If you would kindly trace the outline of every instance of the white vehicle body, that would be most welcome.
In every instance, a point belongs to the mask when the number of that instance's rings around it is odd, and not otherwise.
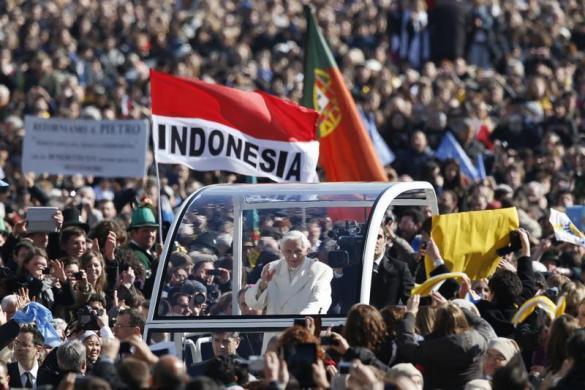
[[[216,185],[205,187],[189,196],[183,203],[169,230],[158,267],[145,329],[145,338],[152,332],[173,332],[177,354],[181,355],[184,347],[188,344],[193,350],[195,342],[186,338],[191,334],[223,329],[258,332],[280,330],[291,326],[294,318],[299,318],[294,312],[284,316],[241,316],[237,294],[232,294],[232,315],[191,317],[161,315],[161,310],[163,291],[169,278],[169,259],[175,242],[180,241],[182,245],[189,245],[189,238],[181,232],[190,231],[195,215],[206,215],[218,220],[224,212],[227,220],[233,217],[231,291],[239,291],[246,274],[243,243],[250,239],[250,221],[256,216],[263,213],[281,213],[305,224],[313,215],[350,214],[354,212],[364,217],[354,225],[360,227],[360,237],[363,241],[363,250],[360,261],[362,268],[359,286],[359,303],[369,303],[372,268],[372,261],[362,261],[373,258],[379,227],[383,222],[388,209],[405,206],[426,207],[433,215],[438,213],[437,199],[433,188],[428,182],[376,183],[351,183],[288,184],[252,184]],[[323,327],[330,326],[344,321],[345,313],[321,315]],[[333,224],[348,225],[349,221],[335,220]],[[200,355],[197,349],[191,352]]]

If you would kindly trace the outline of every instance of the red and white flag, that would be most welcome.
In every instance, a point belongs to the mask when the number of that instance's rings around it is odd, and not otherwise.
[[[152,120],[156,158],[159,163],[184,164],[195,170],[225,170],[247,175],[267,177],[278,182],[292,181],[301,182],[317,182],[316,168],[319,152],[319,144],[316,138],[317,112],[261,92],[248,92],[201,81],[175,77],[156,71],[151,71]]]

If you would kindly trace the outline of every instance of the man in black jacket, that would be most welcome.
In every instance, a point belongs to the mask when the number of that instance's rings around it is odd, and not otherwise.
[[[386,232],[380,226],[377,238],[373,262],[373,272],[371,286],[370,304],[378,308],[382,308],[388,305],[405,304],[410,296],[410,292],[414,285],[413,279],[409,269],[406,263],[391,256],[386,250],[392,245],[392,241],[388,240]]]
[[[492,326],[499,337],[504,337],[513,338],[517,332],[516,327],[512,324],[511,319],[516,312],[519,306],[529,299],[534,297],[537,289],[535,283],[535,276],[533,271],[528,233],[522,229],[518,229],[521,245],[521,252],[517,262],[518,264],[516,270],[508,269],[500,269],[490,279],[489,286],[493,296],[491,301],[483,300],[475,303],[482,316]]]
[[[19,333],[14,342],[14,354],[17,362],[7,364],[8,373],[10,380],[9,382],[10,388],[32,388],[36,386],[38,375],[39,365],[38,361],[43,347],[43,338],[34,325],[23,325]]]

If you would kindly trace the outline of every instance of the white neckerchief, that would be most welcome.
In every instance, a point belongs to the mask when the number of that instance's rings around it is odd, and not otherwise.
[[[295,278],[299,273],[306,260],[307,259],[303,259],[303,262],[298,266],[295,268],[290,267],[287,263],[286,265],[289,277],[289,282],[292,283]]]

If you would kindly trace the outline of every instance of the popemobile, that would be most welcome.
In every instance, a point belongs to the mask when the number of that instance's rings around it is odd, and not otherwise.
[[[259,238],[260,221],[272,221],[271,229],[284,233],[292,227],[302,230],[318,221],[327,224],[327,245],[314,244],[307,256],[328,264],[338,276],[344,274],[343,284],[333,286],[331,304],[326,312],[311,313],[322,329],[343,323],[348,310],[354,303],[369,303],[373,262],[363,259],[373,259],[379,229],[389,211],[397,213],[404,207],[418,207],[429,216],[438,214],[437,198],[432,185],[426,182],[378,183],[350,183],[214,185],[202,188],[188,197],[175,217],[166,238],[157,271],[144,336],[154,352],[174,353],[190,364],[207,359],[211,356],[211,332],[238,332],[241,340],[238,354],[244,358],[262,353],[264,335],[290,327],[296,319],[304,317],[305,313],[294,312],[270,316],[263,311],[241,310],[246,286],[257,283],[263,262],[276,260],[279,256],[278,251],[263,253],[254,245]],[[206,270],[207,280],[220,287],[218,291],[202,288],[205,280],[187,280],[178,291],[172,287],[180,277],[177,264],[187,256],[192,259],[187,269],[191,279],[196,271],[200,275]],[[179,302],[173,291],[184,292],[185,302]],[[221,301],[222,311],[209,310],[212,304]],[[176,311],[184,304],[186,312],[183,316]]]

